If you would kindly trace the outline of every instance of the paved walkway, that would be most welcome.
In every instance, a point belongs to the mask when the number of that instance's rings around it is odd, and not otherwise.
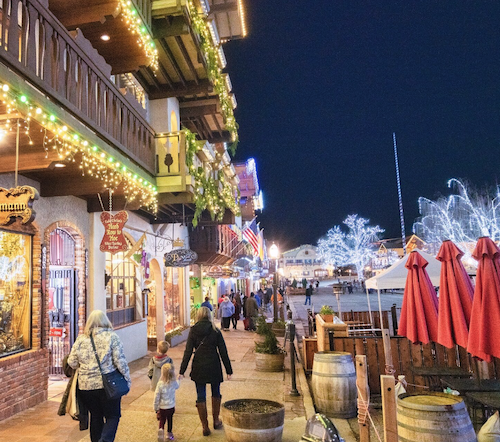
[[[296,398],[289,396],[290,380],[289,361],[286,357],[286,373],[264,373],[255,371],[254,354],[254,333],[239,329],[224,333],[234,373],[231,381],[226,381],[220,386],[224,401],[239,398],[258,398],[274,400],[284,403],[286,408],[283,442],[298,442],[305,429],[306,421],[314,412],[304,373],[300,365],[296,366],[297,380],[297,387],[301,395]],[[51,396],[48,401],[0,423],[0,442],[23,442],[27,441],[48,442],[54,441],[89,442],[88,432],[79,432],[77,423],[67,416],[61,417],[56,415],[62,393],[61,386],[53,385],[50,390]],[[118,442],[156,441],[157,421],[152,408],[153,392],[149,391],[149,380],[146,375],[149,358],[142,358],[130,364],[133,382],[131,392],[123,399],[122,416],[116,440]],[[196,394],[193,382],[185,377],[177,394],[176,413],[174,417],[174,434],[177,441],[225,441],[224,430],[213,431],[211,437],[203,437],[195,405]],[[347,420],[334,420],[345,442],[353,442],[356,440]],[[184,343],[168,351],[176,367],[180,366],[184,348]],[[296,312],[298,320],[300,312]],[[238,325],[242,328],[242,322]]]

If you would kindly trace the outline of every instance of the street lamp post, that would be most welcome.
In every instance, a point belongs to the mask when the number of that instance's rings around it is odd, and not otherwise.
[[[269,254],[270,258],[275,260],[275,269],[273,281],[273,321],[276,322],[278,321],[278,301],[277,297],[278,277],[278,266],[279,250],[277,245],[273,243],[269,249]]]

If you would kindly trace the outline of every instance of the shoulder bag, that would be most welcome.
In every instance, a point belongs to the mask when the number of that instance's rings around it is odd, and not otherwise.
[[[106,395],[109,400],[117,399],[127,394],[130,390],[130,389],[126,380],[119,370],[115,369],[115,370],[109,373],[103,374],[100,362],[92,335],[90,337],[94,353],[97,360],[98,366],[101,373],[104,388]]]

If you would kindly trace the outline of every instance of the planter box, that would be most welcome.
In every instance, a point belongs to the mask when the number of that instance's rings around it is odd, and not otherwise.
[[[275,334],[276,337],[284,337],[285,335],[285,333],[286,327],[278,327],[273,324],[272,326],[272,330]]]
[[[177,335],[174,336],[170,338],[170,343],[171,347],[174,347],[187,340],[188,334],[189,336],[189,329],[190,331],[189,327],[188,329],[182,331],[181,334]]]
[[[336,324],[332,322],[325,322],[321,316],[322,315],[317,314],[315,319],[316,325],[317,343],[318,351],[330,351],[329,340],[329,332],[333,331],[335,337],[348,337],[348,324]]]

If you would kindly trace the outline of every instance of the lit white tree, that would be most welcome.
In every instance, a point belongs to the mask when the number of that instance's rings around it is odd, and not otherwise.
[[[347,233],[342,232],[340,226],[335,226],[329,230],[325,238],[318,240],[318,246],[320,257],[328,264],[339,266],[352,264],[356,267],[358,279],[363,279],[364,267],[370,260],[373,255],[374,249],[373,242],[378,239],[378,235],[384,231],[378,226],[371,226],[367,225],[369,220],[362,218],[357,215],[349,215],[343,222],[349,229]]]
[[[468,260],[478,238],[482,236],[488,236],[495,241],[500,240],[500,193],[497,187],[494,192],[488,189],[478,191],[467,184],[457,179],[450,179],[447,186],[457,192],[447,197],[441,197],[434,201],[423,197],[419,197],[419,210],[421,217],[414,223],[413,231],[437,251],[443,241],[447,239],[451,240],[461,247],[466,255],[465,259]]]

